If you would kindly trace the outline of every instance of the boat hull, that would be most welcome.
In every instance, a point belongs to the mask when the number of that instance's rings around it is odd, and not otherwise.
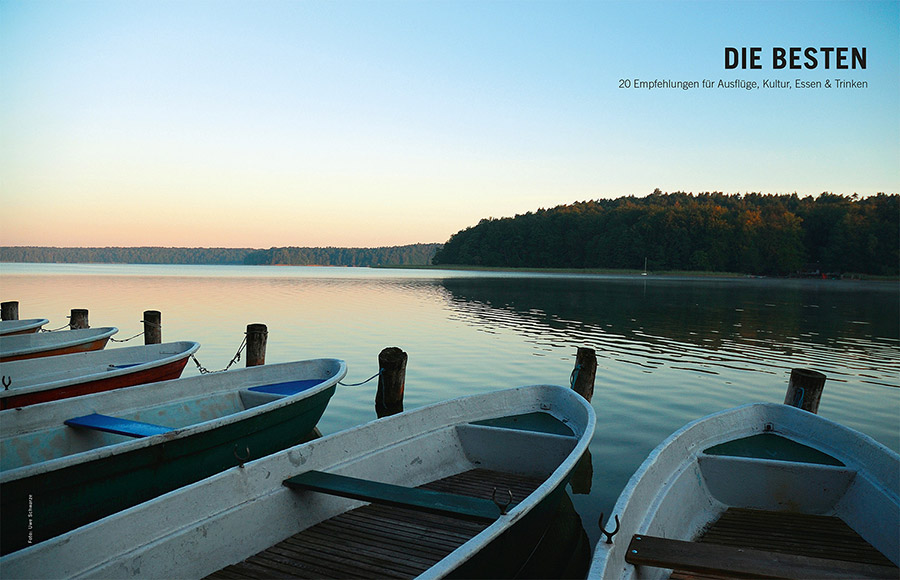
[[[504,515],[497,511],[438,560],[419,573],[421,578],[466,577],[508,577],[518,572],[545,532],[565,492],[565,483],[586,450],[594,428],[595,416],[589,404],[573,391],[562,387],[534,386],[477,395],[409,411],[303,444],[227,471],[0,559],[0,564],[9,574],[36,577],[205,577],[288,538],[293,543],[304,541],[295,536],[328,520],[371,508],[366,502],[288,486],[282,482],[313,469],[340,477],[359,478],[406,490],[483,470],[498,474],[502,486],[507,477],[534,479],[537,488],[515,502]],[[551,431],[484,424],[485,418],[545,414],[569,429],[569,435]],[[346,538],[341,534],[326,544],[314,543],[313,553],[331,554],[344,564],[367,558],[362,551],[340,552]],[[423,536],[436,515],[397,508],[419,531]],[[379,570],[386,561],[381,559],[369,570]]]
[[[200,347],[193,341],[117,349],[84,355],[75,352],[76,358],[65,356],[52,364],[56,369],[68,367],[73,374],[79,364],[86,368],[84,375],[54,381],[52,374],[44,384],[28,384],[21,388],[8,389],[0,395],[0,410],[22,407],[39,403],[96,393],[143,384],[180,378],[190,356]],[[0,371],[4,377],[9,379],[14,387],[20,382],[19,377],[34,376],[40,372],[40,367],[31,362],[17,364],[13,362],[0,364]],[[123,368],[109,369],[108,361],[124,362]],[[146,350],[147,355],[132,355]],[[166,348],[171,348],[172,352],[166,352]]]
[[[336,384],[347,370],[341,361],[341,371],[309,396],[289,397],[267,409],[263,405],[208,424],[182,428],[138,440],[131,440],[61,459],[47,469],[11,470],[0,483],[0,499],[3,517],[0,521],[0,551],[5,554],[27,547],[222,471],[302,442],[314,428],[335,391]],[[154,390],[167,385],[207,377],[195,377],[154,384]],[[118,391],[69,400],[79,402],[97,397],[107,397],[125,392]],[[44,406],[64,404],[68,401],[55,401]],[[252,369],[241,369],[230,373],[245,373]],[[41,411],[43,405],[28,408]]]
[[[102,328],[69,330],[52,333],[37,333],[8,336],[0,336],[0,362],[6,362],[100,350],[106,346],[110,337],[119,330],[111,326]]]
[[[24,320],[8,320],[0,321],[0,336],[10,336],[24,334],[30,334],[38,332],[44,324],[48,323],[49,319],[26,319]]]

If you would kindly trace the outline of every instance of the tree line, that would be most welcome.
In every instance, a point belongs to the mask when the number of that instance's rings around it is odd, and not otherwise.
[[[0,262],[65,263],[183,264],[202,265],[297,265],[354,266],[428,265],[439,244],[414,244],[412,245],[370,248],[318,248],[290,247],[262,249],[244,248],[135,247],[49,247],[15,246],[0,247]]]
[[[648,196],[586,201],[528,213],[510,218],[488,218],[453,235],[432,259],[435,265],[593,269],[641,269],[646,258],[650,270],[670,270],[732,272],[765,275],[788,275],[800,272],[851,273],[891,276],[900,275],[900,196],[881,194],[865,198],[824,193],[816,197],[809,196],[760,194],[728,195],[721,193],[663,193],[658,189]]]
[[[429,265],[440,244],[430,243],[398,246],[366,248],[320,247],[280,247],[250,252],[244,259],[244,264],[293,265],[321,265],[363,267],[394,265]]]

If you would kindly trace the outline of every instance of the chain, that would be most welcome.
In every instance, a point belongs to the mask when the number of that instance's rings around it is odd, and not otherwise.
[[[338,384],[344,386],[351,387],[355,387],[363,385],[369,382],[379,376],[383,371],[381,368],[376,374],[369,378],[359,383],[349,384],[344,383],[339,381]]]
[[[195,356],[192,353],[191,357],[201,374],[206,374],[227,371],[232,366],[240,360],[242,351],[243,351],[246,345],[246,332],[245,336],[235,355],[225,368],[219,371],[211,371],[202,366]]]
[[[41,327],[40,332],[54,332],[69,328],[70,324],[68,322],[67,324],[59,328],[55,329],[46,329],[42,328]]]
[[[129,341],[134,339],[144,334],[144,331],[141,332],[129,338],[125,339],[117,339],[112,337],[111,336],[109,340],[113,342],[117,342],[121,343]]]

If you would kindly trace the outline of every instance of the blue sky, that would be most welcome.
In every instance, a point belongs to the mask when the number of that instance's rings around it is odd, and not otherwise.
[[[580,200],[646,194],[654,191],[875,194],[900,190],[900,4],[896,2],[614,2],[517,1],[487,2],[278,2],[2,1],[0,8],[0,245],[370,246],[442,241],[482,218],[507,216]],[[865,80],[868,88],[855,90],[621,89],[619,80],[795,80]],[[770,55],[774,47],[854,46],[867,48],[866,70],[771,70]],[[764,70],[724,70],[724,47],[762,46]]]

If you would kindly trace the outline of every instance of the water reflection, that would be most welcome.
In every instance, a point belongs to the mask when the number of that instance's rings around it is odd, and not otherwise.
[[[592,346],[600,357],[635,366],[635,370],[649,373],[660,367],[715,374],[728,370],[763,372],[780,376],[800,360],[823,371],[835,382],[857,376],[861,381],[884,386],[899,386],[900,304],[895,284],[862,284],[830,281],[739,280],[682,281],[635,279],[566,279],[564,283],[547,278],[516,279],[452,278],[441,281],[447,299],[459,316],[483,332],[515,331],[540,350],[566,343]]]

